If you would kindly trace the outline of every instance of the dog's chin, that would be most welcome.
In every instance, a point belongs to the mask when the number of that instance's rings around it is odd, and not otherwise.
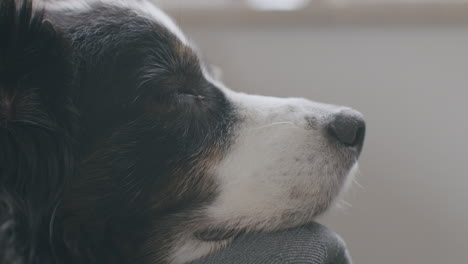
[[[345,164],[342,170],[334,175],[323,175],[323,177],[328,177],[337,179],[335,183],[330,186],[324,187],[320,195],[321,199],[317,199],[314,197],[307,196],[303,198],[303,204],[295,210],[283,212],[280,223],[276,225],[272,225],[271,228],[264,228],[268,231],[282,230],[292,228],[312,222],[325,213],[337,203],[335,202],[342,197],[350,187],[355,177],[359,171],[359,165],[356,157],[353,162],[349,162]]]
[[[205,242],[219,242],[233,239],[246,232],[271,232],[290,229],[316,221],[317,217],[327,212],[343,194],[348,189],[359,169],[358,163],[355,162],[348,166],[341,171],[346,171],[341,175],[335,175],[334,178],[341,179],[340,183],[323,191],[326,193],[336,193],[334,195],[322,200],[318,201],[309,197],[304,197],[302,202],[303,206],[294,209],[281,212],[262,222],[258,222],[250,226],[237,226],[231,223],[226,223],[201,229],[193,234],[197,240]]]

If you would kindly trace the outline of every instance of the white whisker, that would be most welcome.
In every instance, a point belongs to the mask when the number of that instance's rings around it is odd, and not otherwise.
[[[347,201],[343,199],[340,199],[336,202],[335,207],[338,209],[342,212],[346,213],[348,209],[352,208],[352,204]]]
[[[353,184],[357,186],[357,187],[361,189],[365,189],[357,180],[357,179],[353,177],[352,182],[353,180]]]
[[[263,126],[257,127],[250,130],[256,130],[270,127],[278,125],[286,124],[293,125],[293,122],[283,121],[285,122],[279,122],[273,123]]]

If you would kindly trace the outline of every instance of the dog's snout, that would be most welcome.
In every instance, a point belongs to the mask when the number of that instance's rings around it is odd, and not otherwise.
[[[364,119],[353,111],[342,111],[335,115],[329,125],[327,131],[329,135],[336,139],[341,143],[349,147],[356,147],[360,150],[363,144],[365,133],[365,123]]]

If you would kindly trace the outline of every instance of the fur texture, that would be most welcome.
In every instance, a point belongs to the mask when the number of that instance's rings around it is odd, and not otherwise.
[[[362,147],[364,128],[361,114],[349,108],[322,104],[299,98],[284,99],[243,94],[232,91],[210,76],[205,65],[172,20],[161,11],[146,1],[100,0],[76,1],[61,5],[47,4],[42,11],[29,0],[2,0],[0,7],[0,263],[11,264],[80,263],[186,263],[224,247],[241,232],[284,229],[307,223],[328,208],[349,179]],[[361,126],[352,145],[341,143],[329,129],[338,114]]]

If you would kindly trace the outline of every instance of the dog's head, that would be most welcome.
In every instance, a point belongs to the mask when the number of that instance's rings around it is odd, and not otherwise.
[[[349,108],[318,103],[298,98],[282,99],[234,92],[213,78],[206,66],[181,32],[169,18],[149,3],[141,1],[112,1],[108,0],[84,4],[49,7],[49,17],[69,38],[74,51],[73,60],[77,67],[77,89],[71,92],[80,115],[80,132],[78,136],[80,161],[79,176],[73,179],[62,203],[66,225],[92,236],[105,229],[116,239],[131,237],[139,240],[146,235],[144,246],[138,249],[141,255],[158,260],[169,260],[179,264],[199,257],[222,245],[238,232],[287,228],[306,223],[327,209],[346,183],[355,167],[363,144],[365,126],[361,114]],[[65,237],[77,235],[65,233]]]

